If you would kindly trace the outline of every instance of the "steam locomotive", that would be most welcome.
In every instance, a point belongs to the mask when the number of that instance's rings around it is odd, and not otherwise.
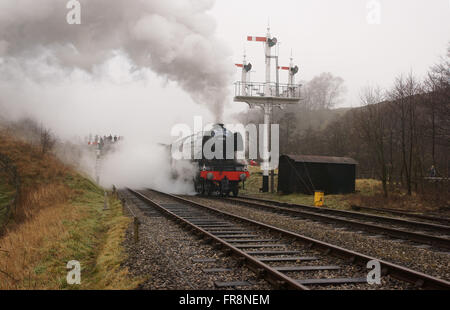
[[[238,133],[233,133],[225,128],[223,124],[214,124],[211,130],[203,132],[184,138],[183,145],[190,147],[194,158],[190,160],[194,166],[196,171],[192,174],[195,191],[202,195],[210,195],[217,194],[223,196],[227,196],[231,194],[236,197],[238,196],[240,184],[250,177],[246,161],[236,159],[236,152],[243,150],[242,136]]]

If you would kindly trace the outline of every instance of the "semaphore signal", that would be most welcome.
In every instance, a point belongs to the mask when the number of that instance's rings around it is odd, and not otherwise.
[[[236,66],[242,68],[242,76],[241,81],[235,83],[235,96],[234,101],[239,102],[246,102],[252,108],[256,106],[264,109],[264,139],[262,157],[263,183],[262,192],[268,192],[269,180],[269,170],[271,170],[271,191],[274,192],[274,167],[269,167],[269,156],[271,115],[273,107],[278,107],[282,108],[287,104],[297,104],[300,100],[300,84],[295,84],[295,75],[299,72],[299,68],[293,64],[293,59],[291,56],[291,61],[289,66],[278,66],[278,55],[272,56],[272,48],[276,46],[278,42],[277,38],[271,36],[269,26],[265,37],[259,36],[247,36],[247,41],[263,43],[265,47],[265,61],[266,67],[265,78],[265,82],[261,83],[251,82],[248,75],[251,69],[251,64],[247,65],[245,56],[242,64],[236,64]],[[279,70],[289,71],[288,84],[279,84]],[[271,80],[272,58],[275,60],[276,80],[275,84]]]
[[[267,38],[265,37],[248,36],[247,36],[247,41],[263,42],[267,42]]]

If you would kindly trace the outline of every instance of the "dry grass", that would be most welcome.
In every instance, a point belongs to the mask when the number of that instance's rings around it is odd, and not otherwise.
[[[397,209],[401,211],[429,213],[439,212],[446,216],[450,216],[450,213],[448,209],[449,201],[443,204],[441,203],[437,203],[432,199],[427,199],[427,196],[420,194],[414,193],[410,196],[405,193],[405,191],[397,191],[390,194],[388,198],[385,198],[381,193],[369,196],[359,195],[357,194],[349,196],[347,200],[350,205],[363,206],[377,208]],[[443,193],[439,192],[434,195],[439,195]]]
[[[35,211],[65,201],[71,195],[71,191],[64,181],[65,177],[69,174],[75,174],[72,170],[58,160],[52,154],[42,155],[38,148],[33,146],[26,142],[9,137],[4,133],[0,131],[0,153],[4,154],[9,157],[15,166],[20,177],[21,186],[17,208],[14,215],[14,222],[10,225],[9,230],[14,229],[14,225],[19,224],[23,221],[32,216]]]
[[[382,194],[382,186],[381,181],[373,179],[358,179],[355,181],[356,193],[357,193],[361,195],[368,196],[373,196],[378,194]]]
[[[375,180],[357,180],[357,193],[349,195],[345,198],[349,205],[365,206],[369,207],[395,209],[402,211],[423,212],[440,212],[450,214],[446,209],[450,204],[449,191],[445,184],[440,183],[436,184],[425,184],[424,190],[419,193],[413,192],[412,195],[407,195],[406,190],[402,189],[398,186],[390,189],[388,199],[383,196],[381,181]]]
[[[44,209],[36,211],[33,217],[0,239],[0,246],[2,258],[0,261],[0,270],[2,270],[2,274],[0,274],[0,289],[11,289],[56,288],[57,286],[53,281],[52,273],[41,273],[39,269],[36,265],[37,261],[45,260],[42,249],[48,246],[47,243],[60,238],[67,234],[64,221],[68,219],[75,220],[79,216],[74,210],[67,206],[56,205]]]
[[[1,170],[0,173],[0,229],[2,228],[7,221],[9,217],[9,206],[15,194],[15,189],[8,182],[8,177],[5,172],[3,174]]]
[[[388,208],[408,211],[423,212],[441,211],[448,214],[449,210],[443,210],[446,206],[450,205],[448,189],[432,187],[430,185],[421,195],[414,193],[409,197],[404,190],[397,189],[393,189],[387,199],[383,197],[381,181],[372,179],[357,179],[355,184],[356,190],[355,194],[335,195],[326,195],[324,199],[324,203],[326,207],[338,209],[351,209],[352,205],[366,206],[377,208]],[[245,190],[240,192],[244,195],[250,195],[256,197],[300,204],[314,205],[314,196],[296,193],[287,195],[264,193],[258,192],[262,185],[261,170],[257,167],[250,167],[251,178],[245,182]],[[275,174],[275,190],[276,190],[278,178]]]
[[[0,151],[8,155],[17,167],[22,181],[22,185],[18,207],[14,215],[14,221],[8,225],[5,233],[0,239],[0,289],[128,289],[135,288],[141,279],[130,279],[127,270],[121,267],[121,262],[126,258],[121,244],[124,239],[126,229],[129,224],[129,219],[123,216],[119,200],[110,199],[110,209],[103,212],[104,192],[91,181],[81,176],[50,155],[43,156],[37,149],[24,142],[6,137],[0,133]],[[79,260],[82,268],[82,285],[69,286],[66,282],[67,271],[66,265],[69,260]]]
[[[0,289],[131,289],[138,286],[140,279],[133,279],[128,276],[128,270],[121,267],[121,262],[126,258],[124,250],[121,244],[130,221],[127,217],[123,216],[119,200],[110,199],[110,210],[103,211],[103,196],[100,189],[94,192],[81,190],[82,194],[74,195],[71,199],[39,209],[33,208],[33,215],[0,238],[1,259],[0,264]],[[66,282],[66,263],[71,260],[78,260],[82,267],[82,282],[80,286],[69,286]],[[92,186],[91,182],[83,180],[80,176],[72,185],[82,183],[88,183],[87,187]],[[36,194],[31,198],[39,199]]]
[[[28,219],[33,218],[36,212],[39,212],[46,208],[66,202],[73,193],[73,192],[67,185],[59,183],[51,183],[49,184],[40,184],[32,188],[26,187],[22,189],[18,204],[17,209],[14,213],[14,223],[10,224],[9,230],[13,230],[15,226]]]
[[[8,136],[4,133],[0,132],[0,153],[7,155],[14,163],[20,176],[22,184],[26,187],[33,187],[40,184],[57,183],[63,181],[66,174],[70,172],[70,168],[61,162],[52,154],[42,154],[38,147],[32,145],[24,141],[14,139]]]

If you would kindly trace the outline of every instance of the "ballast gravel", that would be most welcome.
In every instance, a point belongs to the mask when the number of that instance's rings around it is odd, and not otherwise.
[[[198,202],[199,202],[214,208],[281,228],[288,230],[325,242],[390,262],[448,281],[450,280],[450,253],[432,251],[427,249],[404,242],[400,242],[371,234],[353,231],[335,227],[332,225],[308,220],[294,219],[287,216],[259,210],[216,199],[210,199],[192,196],[183,197]]]
[[[139,288],[147,290],[211,290],[216,289],[214,282],[219,281],[225,282],[230,281],[247,281],[253,285],[233,287],[227,289],[243,289],[261,290],[274,289],[271,285],[264,280],[258,279],[255,274],[245,266],[240,266],[237,259],[223,254],[188,231],[171,220],[149,208],[141,208],[146,205],[126,192],[122,192],[120,197],[126,199],[127,203],[126,212],[132,216],[131,211],[138,217],[140,222],[139,231],[139,241],[135,245],[133,234],[133,224],[128,228],[124,244],[128,257],[124,264],[129,270],[131,274],[144,279]],[[207,273],[202,270],[211,268],[228,268],[232,271]],[[193,259],[215,259],[215,262],[194,262]],[[156,193],[154,198],[158,199]]]

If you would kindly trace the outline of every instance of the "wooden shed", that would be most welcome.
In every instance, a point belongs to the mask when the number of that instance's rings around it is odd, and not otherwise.
[[[316,191],[323,191],[327,194],[338,194],[353,193],[355,189],[356,168],[357,162],[351,158],[345,157],[313,156],[309,155],[281,155],[279,162],[278,185],[278,191],[285,194],[296,193],[312,194]]]

